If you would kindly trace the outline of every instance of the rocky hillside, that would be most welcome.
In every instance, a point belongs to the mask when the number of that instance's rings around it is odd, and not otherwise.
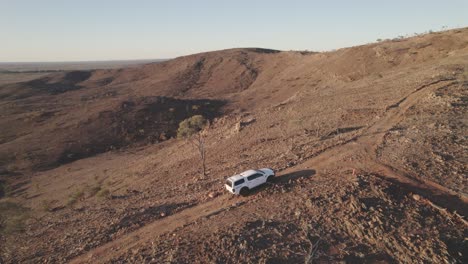
[[[25,82],[0,86],[0,195],[1,262],[148,263],[210,263],[296,263],[311,259],[324,262],[467,262],[466,248],[468,201],[466,146],[468,69],[468,32],[466,28],[318,53],[253,49],[233,49],[192,55],[133,68],[55,73]],[[225,192],[223,185],[225,178],[237,172],[258,167],[271,167],[279,172],[275,183],[253,191],[248,197],[235,197]],[[208,175],[201,177],[197,150],[186,140],[175,138],[178,123],[198,113],[208,118],[211,124],[205,129]]]

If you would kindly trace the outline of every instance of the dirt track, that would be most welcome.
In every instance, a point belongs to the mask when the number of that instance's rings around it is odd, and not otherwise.
[[[179,227],[189,225],[200,218],[212,215],[229,208],[229,195],[224,195],[211,201],[186,209],[179,213],[165,217],[161,220],[148,224],[141,228],[118,239],[94,249],[83,256],[78,257],[71,261],[71,263],[80,263],[86,261],[94,263],[99,262],[103,263],[109,261],[121,252],[136,246],[137,244],[148,243],[152,237],[168,232],[170,232]]]

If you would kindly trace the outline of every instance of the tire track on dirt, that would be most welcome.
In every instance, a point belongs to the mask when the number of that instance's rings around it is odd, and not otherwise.
[[[428,83],[418,88],[409,95],[405,97],[398,102],[396,107],[389,107],[386,115],[372,126],[368,131],[369,136],[363,136],[358,139],[358,143],[362,145],[367,157],[366,162],[360,162],[359,167],[364,170],[372,172],[378,172],[379,175],[393,183],[404,186],[416,193],[429,199],[434,203],[459,213],[464,217],[468,216],[468,197],[460,195],[446,187],[434,182],[406,172],[402,170],[381,162],[377,160],[378,149],[385,140],[385,135],[394,127],[403,120],[405,113],[420,100],[425,96],[439,88],[446,87],[457,84],[454,78],[445,78]]]
[[[395,184],[403,186],[407,189],[431,201],[435,204],[443,207],[444,208],[448,208],[452,211],[457,213],[465,217],[468,215],[468,201],[467,197],[460,196],[455,192],[434,182],[423,179],[419,179],[415,180],[414,177],[403,171],[391,166],[375,161],[370,161],[361,169],[369,171],[376,172],[378,176]]]
[[[336,163],[369,172],[374,172],[383,178],[395,184],[407,187],[410,190],[430,200],[435,204],[459,213],[464,217],[468,216],[468,198],[434,182],[408,173],[402,170],[383,163],[377,160],[377,150],[384,140],[385,134],[403,120],[405,112],[431,92],[439,88],[446,87],[458,83],[452,78],[437,80],[421,86],[399,101],[397,107],[388,107],[384,115],[374,124],[345,144],[339,145],[303,163],[306,167],[323,168],[328,166],[332,163]]]
[[[385,140],[385,135],[395,126],[403,120],[403,114],[425,96],[440,88],[458,84],[453,78],[447,78],[432,82],[422,86],[399,103],[396,113],[392,114],[379,126],[373,127],[382,129],[385,133],[380,133],[373,143],[368,145],[372,148],[372,160],[370,168],[374,170],[380,170],[385,172],[389,179],[393,181],[397,180],[401,184],[410,187],[422,195],[429,197],[446,208],[449,208],[460,213],[464,216],[468,216],[468,210],[467,205],[468,201],[467,197],[457,195],[457,193],[435,182],[408,173],[400,169],[381,162],[377,160],[378,149]]]

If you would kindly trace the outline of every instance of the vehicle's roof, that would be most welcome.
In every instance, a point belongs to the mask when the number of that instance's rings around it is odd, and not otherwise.
[[[241,173],[240,174],[240,175],[245,177],[248,176],[252,175],[256,173],[258,173],[258,171],[254,170],[249,170],[245,171]]]
[[[260,172],[256,170],[248,170],[246,171],[245,171],[239,174],[235,175],[232,176],[227,179],[230,180],[234,182],[245,177],[247,177],[254,174]]]
[[[237,181],[238,180],[243,178],[243,176],[239,175],[234,175],[230,177],[227,179],[233,182]]]

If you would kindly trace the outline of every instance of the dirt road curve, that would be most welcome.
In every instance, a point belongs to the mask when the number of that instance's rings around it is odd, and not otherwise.
[[[460,197],[448,189],[433,182],[421,179],[415,175],[411,175],[398,168],[379,162],[376,157],[376,151],[378,147],[384,140],[384,135],[401,121],[405,112],[425,96],[436,89],[454,84],[452,79],[439,79],[418,87],[412,92],[394,104],[388,107],[384,115],[379,118],[359,135],[352,140],[331,148],[317,155],[294,167],[289,168],[281,172],[279,176],[304,168],[314,168],[319,172],[323,169],[339,163],[342,166],[375,173],[394,183],[403,185],[413,192],[423,196],[437,206],[456,211],[463,216],[468,216],[468,197]],[[251,197],[235,198],[226,194],[205,203],[189,208],[178,213],[156,221],[113,241],[93,249],[87,253],[73,259],[70,263],[103,263],[107,262],[139,244],[149,243],[157,235],[172,231],[179,227],[188,225],[203,217],[212,215],[228,209],[233,206],[239,206],[244,203],[248,203]]]
[[[116,253],[121,252],[134,246],[139,243],[144,243],[158,235],[192,223],[201,217],[213,215],[229,208],[229,200],[230,196],[226,194],[208,202],[186,209],[181,212],[164,218],[149,224],[141,228],[118,239],[96,248],[88,253],[73,260],[71,263],[79,263],[87,261],[94,262],[105,262]]]

